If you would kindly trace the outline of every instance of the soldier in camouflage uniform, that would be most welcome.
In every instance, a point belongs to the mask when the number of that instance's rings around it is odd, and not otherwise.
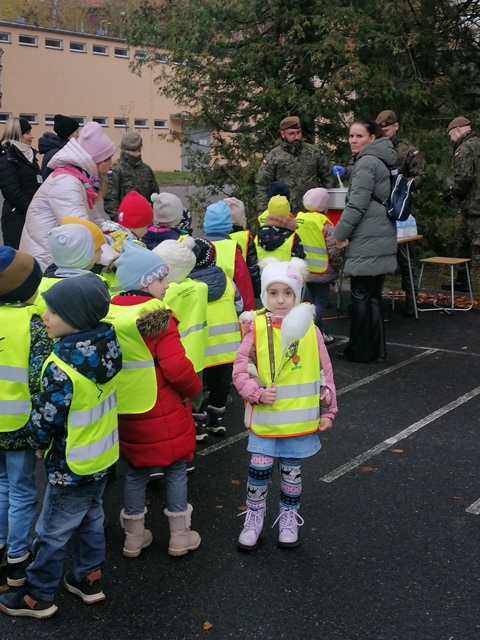
[[[116,221],[119,204],[130,191],[137,191],[149,201],[152,193],[159,193],[159,188],[153,170],[141,159],[142,139],[138,132],[131,131],[123,135],[121,141],[121,156],[114,162],[111,174],[108,178],[107,192],[104,201],[105,211],[112,220]]]
[[[330,166],[327,158],[323,151],[312,145],[302,141],[302,133],[300,121],[297,116],[290,116],[283,119],[280,124],[281,143],[266,155],[257,173],[256,180],[256,207],[258,212],[262,212],[268,208],[268,186],[271,182],[280,181],[288,185],[290,192],[291,211],[296,215],[299,211],[304,211],[303,196],[308,190],[318,187],[330,187],[333,183]]]
[[[444,198],[447,203],[452,197],[458,200],[458,209],[461,216],[461,222],[455,233],[455,257],[464,258],[471,258],[471,267],[476,273],[480,273],[480,140],[475,132],[471,130],[471,122],[466,117],[460,116],[451,121],[447,128],[447,132],[454,146],[453,168],[454,172],[454,179],[449,191]],[[454,287],[459,291],[469,291],[466,271],[464,267],[458,271]],[[450,290],[450,283],[446,283],[441,287]]]
[[[399,123],[396,114],[391,110],[385,110],[378,114],[376,122],[381,128],[384,136],[390,139],[397,154],[396,168],[408,179],[414,179],[414,189],[418,190],[424,183],[426,176],[426,163],[419,150],[403,138],[398,135],[399,129]],[[412,290],[408,265],[407,249],[406,244],[398,244],[397,259],[402,279],[402,287],[405,292],[405,317],[415,317],[415,311],[413,297],[418,292]],[[412,259],[412,265],[413,282],[417,281],[414,265],[414,260]],[[413,252],[412,245],[409,252]]]

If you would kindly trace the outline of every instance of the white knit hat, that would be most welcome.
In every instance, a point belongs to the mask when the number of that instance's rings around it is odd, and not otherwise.
[[[312,212],[324,212],[328,209],[329,194],[327,190],[323,188],[314,188],[307,191],[303,197],[303,203],[307,211]]]
[[[160,225],[169,226],[176,226],[181,222],[183,214],[183,207],[181,199],[177,196],[169,193],[164,192],[159,194],[155,193],[151,195],[151,200],[153,204],[154,222]]]
[[[224,198],[224,201],[230,209],[231,215],[232,224],[246,228],[246,223],[245,208],[244,203],[240,200],[234,197]]]
[[[288,286],[294,291],[295,297],[295,306],[301,302],[301,295],[303,284],[308,276],[308,266],[306,261],[297,258],[293,258],[290,262],[271,261],[263,270],[261,276],[261,301],[265,308],[268,308],[268,297],[267,290],[270,285],[274,283],[282,283]]]
[[[66,224],[61,226],[53,228],[48,235],[48,243],[53,262],[59,267],[81,269],[87,269],[93,262],[95,251],[95,245],[93,236],[91,232],[87,227],[77,224]]]
[[[196,261],[196,256],[193,250],[196,241],[190,236],[185,236],[181,242],[173,240],[166,240],[162,242],[153,249],[153,252],[159,256],[167,263],[169,270],[166,279],[168,283],[176,283],[181,284],[195,267]]]

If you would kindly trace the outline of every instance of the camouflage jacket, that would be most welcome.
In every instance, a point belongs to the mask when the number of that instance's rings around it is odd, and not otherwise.
[[[473,216],[480,216],[480,141],[475,132],[469,131],[462,135],[456,142],[454,148],[453,168],[454,172],[454,179],[451,188],[452,195],[458,199],[458,205],[460,210],[466,217]]]
[[[333,179],[328,159],[323,151],[313,145],[303,142],[297,147],[283,141],[280,145],[276,147],[266,155],[257,173],[256,180],[256,210],[262,212],[267,209],[268,201],[268,184],[275,181],[281,181],[287,184],[290,190],[291,198],[291,210],[295,215],[300,211],[304,211],[302,199],[308,189],[319,187],[327,188],[333,186]]]
[[[427,174],[426,163],[420,151],[415,147],[405,140],[395,136],[392,141],[397,157],[396,165],[399,171],[407,178],[413,178],[415,182],[413,187],[417,190],[420,189],[424,182]]]
[[[150,202],[150,197],[152,193],[158,193],[159,190],[153,170],[139,157],[130,156],[122,150],[120,158],[114,162],[111,173],[108,178],[107,191],[104,200],[104,205],[105,211],[112,220],[116,220],[120,203],[126,194],[133,190],[141,194]]]

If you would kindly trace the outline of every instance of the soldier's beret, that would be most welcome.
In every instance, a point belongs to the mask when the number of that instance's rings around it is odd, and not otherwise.
[[[300,121],[298,117],[299,116],[289,116],[285,118],[280,122],[280,130],[293,129],[300,129],[301,127]]]
[[[386,127],[395,124],[398,120],[398,119],[394,111],[390,110],[385,110],[380,112],[377,117],[375,122],[381,127]]]
[[[471,121],[464,117],[464,116],[461,116],[454,118],[449,124],[447,128],[447,133],[451,130],[457,127],[462,127],[471,125]]]

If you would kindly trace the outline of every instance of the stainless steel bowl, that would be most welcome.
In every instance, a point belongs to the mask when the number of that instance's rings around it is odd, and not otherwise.
[[[329,200],[328,205],[329,209],[344,209],[345,205],[345,200],[347,192],[347,188],[332,188],[328,190],[329,196]]]

